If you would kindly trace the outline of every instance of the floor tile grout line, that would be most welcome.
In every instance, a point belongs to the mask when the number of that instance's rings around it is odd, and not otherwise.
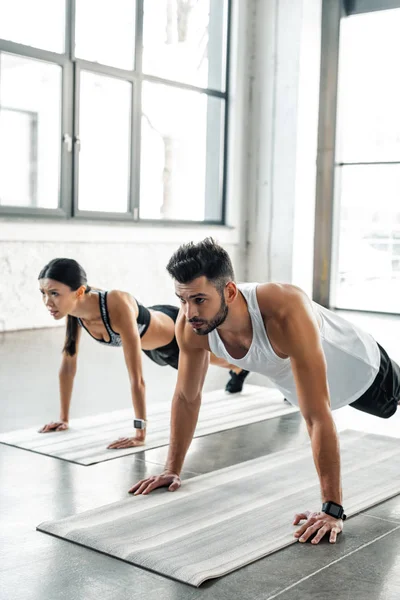
[[[154,465],[160,467],[165,468],[165,463],[157,462],[149,460],[143,459],[139,459],[147,465]],[[182,471],[183,475],[184,473],[188,473],[197,476],[204,474],[205,473],[192,471],[191,470],[183,469]]]
[[[357,548],[341,557],[335,560],[314,572],[302,578],[296,582],[274,594],[266,598],[266,600],[272,600],[280,596],[284,593],[294,588],[301,583],[310,579],[328,568],[361,550],[391,534],[392,533],[400,529],[400,523],[398,526],[366,543]]]
[[[362,513],[364,516],[378,520],[393,524],[400,524],[398,520],[387,519],[382,517],[377,516],[366,513]]]

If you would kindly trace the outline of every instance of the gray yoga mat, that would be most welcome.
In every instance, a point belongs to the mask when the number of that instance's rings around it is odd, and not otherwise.
[[[166,401],[156,404],[148,403],[148,430],[145,446],[120,450],[108,450],[106,446],[120,437],[129,437],[134,435],[132,421],[134,413],[131,409],[71,420],[69,431],[38,434],[39,427],[0,434],[0,443],[6,444],[87,466],[112,459],[169,444],[170,402]],[[221,390],[204,393],[195,437],[198,437],[269,419],[293,412],[298,410],[284,401],[283,397],[277,390],[256,385],[245,385],[242,393],[234,395],[228,394]]]
[[[41,523],[37,530],[57,536],[196,587],[208,579],[219,577],[294,543],[292,522],[294,514],[307,509],[315,510],[320,508],[320,491],[309,443],[301,448],[289,449],[184,481],[181,489],[173,493],[162,490],[147,496],[129,497],[124,500],[57,521]],[[342,475],[346,514],[351,516],[400,493],[399,467],[400,461],[400,447],[397,439],[345,430],[341,435]]]

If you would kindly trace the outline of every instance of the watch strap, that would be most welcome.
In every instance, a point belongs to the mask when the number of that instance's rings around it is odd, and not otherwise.
[[[335,518],[345,520],[346,518],[346,514],[344,513],[344,509],[342,505],[339,504],[332,501],[328,501],[323,503],[322,508],[322,512],[324,512],[329,515]]]

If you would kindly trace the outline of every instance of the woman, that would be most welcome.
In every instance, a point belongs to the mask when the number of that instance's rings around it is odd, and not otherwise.
[[[175,322],[179,312],[178,308],[168,305],[160,305],[146,308],[127,292],[115,290],[107,292],[88,286],[86,273],[79,263],[72,259],[61,258],[50,261],[39,274],[40,289],[44,303],[53,318],[57,320],[67,316],[66,335],[59,375],[60,385],[60,419],[45,425],[39,433],[68,430],[69,411],[76,369],[81,333],[83,328],[99,343],[118,347],[122,346],[130,380],[132,400],[135,415],[134,424],[136,432],[134,437],[122,438],[110,444],[107,448],[116,449],[140,446],[145,443],[146,431],[146,417],[145,384],[142,371],[141,350],[155,362],[160,365],[170,365],[177,370],[179,351],[175,336]],[[211,356],[211,363],[227,368],[231,368],[231,379],[225,389],[233,393],[241,390],[247,373]]]

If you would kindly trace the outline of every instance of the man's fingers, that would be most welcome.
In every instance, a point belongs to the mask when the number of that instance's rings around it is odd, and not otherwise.
[[[331,530],[329,542],[332,543],[336,543],[337,537],[337,535],[339,531],[335,528],[334,528]]]
[[[139,495],[145,493],[146,490],[150,484],[150,481],[148,480],[144,480],[134,493],[134,495]]]
[[[295,514],[293,525],[297,525],[300,521],[308,519],[309,515],[309,511],[306,511],[306,512]]]
[[[309,527],[315,523],[315,519],[313,517],[309,517],[305,523],[295,532],[294,537],[300,537]]]
[[[318,544],[325,535],[329,530],[329,525],[324,525],[324,526],[320,528],[318,532],[311,541],[312,544]]]
[[[130,489],[128,493],[132,493],[135,495],[146,495],[153,491],[156,488],[168,486],[169,491],[175,491],[180,485],[180,479],[178,478],[172,481],[170,485],[171,478],[161,477],[152,477],[145,480],[141,480]]]
[[[144,480],[141,480],[135,484],[129,489],[128,493],[133,493],[138,489],[139,489],[142,484],[143,484]]]
[[[157,480],[150,482],[144,490],[143,489],[142,495],[146,495],[148,494],[155,489],[159,487],[162,487],[166,485],[166,482],[165,482],[161,480]]]
[[[174,491],[180,487],[181,483],[180,478],[178,475],[170,473],[164,473],[158,476],[152,476],[146,479],[140,481],[130,488],[129,493],[133,493],[135,495],[146,495],[150,493],[157,488],[162,487],[168,487],[168,491]]]
[[[176,491],[181,485],[180,479],[179,479],[177,480],[176,480],[169,486],[168,490],[172,492],[172,491]]]
[[[315,523],[309,526],[299,539],[300,542],[304,542],[306,541],[321,527],[322,523],[321,521],[316,521]]]

